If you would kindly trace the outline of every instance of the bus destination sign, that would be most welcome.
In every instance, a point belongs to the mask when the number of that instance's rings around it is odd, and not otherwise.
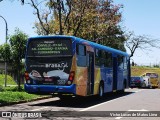
[[[59,39],[61,40],[33,40],[28,44],[30,44],[29,47],[30,47],[28,52],[28,56],[47,56],[62,55],[71,55],[71,41],[69,40],[63,40]]]

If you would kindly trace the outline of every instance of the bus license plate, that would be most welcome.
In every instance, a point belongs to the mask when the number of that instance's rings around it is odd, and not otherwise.
[[[57,80],[57,84],[60,85],[64,85],[65,84],[65,80]]]
[[[51,82],[53,80],[50,78],[45,78],[46,83],[47,82]]]

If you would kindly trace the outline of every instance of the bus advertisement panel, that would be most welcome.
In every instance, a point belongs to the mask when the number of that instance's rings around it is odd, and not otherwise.
[[[57,40],[53,40],[47,39],[49,40],[43,39],[35,39],[33,40],[32,40],[28,43],[27,60],[26,59],[27,70],[29,74],[29,76],[32,80],[29,82],[35,82],[35,84],[40,84],[45,85],[43,84],[58,85],[65,85],[66,81],[68,80],[69,74],[71,68],[72,58],[72,50],[70,46],[71,46],[71,40],[61,40],[63,39]],[[61,57],[59,56],[63,56],[63,60]]]

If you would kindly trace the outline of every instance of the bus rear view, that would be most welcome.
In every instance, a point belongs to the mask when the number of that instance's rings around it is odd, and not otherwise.
[[[152,73],[147,72],[146,75],[147,76],[151,77],[150,78],[150,85],[151,89],[153,87],[158,87],[159,77],[157,73],[154,73],[150,72]]]
[[[25,87],[25,91],[29,93],[38,94],[51,94],[55,96],[55,94],[62,99],[70,98],[72,96],[87,96],[98,95],[101,99],[104,95],[104,93],[116,91],[124,92],[124,89],[129,87],[130,74],[130,70],[129,55],[122,51],[105,46],[76,37],[72,36],[64,36],[61,35],[57,36],[44,36],[32,38],[29,39],[27,44],[26,61],[25,60],[26,67],[26,71],[25,76],[26,80]]]
[[[25,91],[29,93],[38,94],[51,94],[56,92],[61,93],[65,92],[66,93],[70,93],[74,94],[75,92],[75,85],[73,84],[74,76],[75,72],[73,71],[71,66],[72,64],[73,53],[72,50],[72,42],[71,38],[67,37],[42,37],[38,38],[31,38],[29,39],[27,44],[26,61],[26,68],[25,77],[26,81],[25,86]]]

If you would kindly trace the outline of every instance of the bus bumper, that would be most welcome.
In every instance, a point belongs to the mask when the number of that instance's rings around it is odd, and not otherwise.
[[[75,96],[76,92],[76,86],[77,85],[73,84],[69,86],[60,86],[46,85],[30,85],[26,84],[25,83],[24,88],[27,93],[34,94],[42,94],[40,95],[52,94],[56,93],[61,94],[63,93],[74,94]]]

